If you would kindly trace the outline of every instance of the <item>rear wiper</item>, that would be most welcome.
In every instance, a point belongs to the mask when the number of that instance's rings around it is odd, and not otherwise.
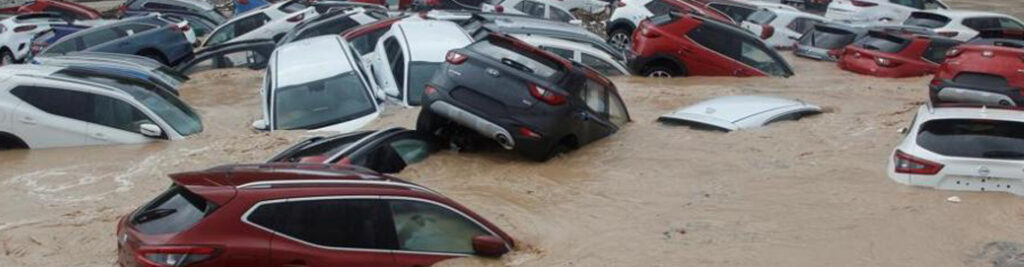
[[[982,156],[985,158],[1012,159],[1020,159],[1024,158],[1024,153],[1015,151],[998,150],[996,151],[988,151],[983,153]]]
[[[165,217],[174,213],[178,210],[175,209],[154,209],[152,210],[148,210],[137,215],[134,220],[134,224],[140,224],[151,221],[161,218]]]
[[[534,73],[534,71],[530,68],[523,64],[507,58],[502,58],[501,61],[504,64],[522,71],[530,73]]]
[[[865,44],[862,46],[866,49],[871,50],[880,50],[879,48],[872,45],[866,44]]]

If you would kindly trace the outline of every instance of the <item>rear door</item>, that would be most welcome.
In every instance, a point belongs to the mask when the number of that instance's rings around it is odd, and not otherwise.
[[[486,235],[497,236],[482,225],[466,216],[456,209],[433,202],[413,198],[391,197],[385,197],[390,206],[393,221],[391,225],[396,233],[398,248],[395,252],[396,266],[403,267],[429,266],[446,259],[473,255],[472,239],[477,236]]]
[[[610,91],[601,83],[591,78],[587,78],[582,89],[578,95],[578,99],[583,103],[582,108],[574,118],[580,121],[583,126],[582,132],[576,134],[581,144],[585,144],[612,134],[618,128],[609,121],[610,102],[609,97]]]
[[[402,88],[401,83],[404,82],[405,72],[406,56],[396,36],[393,32],[384,36],[378,44],[376,48],[377,53],[371,68],[371,72],[375,79],[376,83],[385,94],[390,97],[395,99],[402,100],[403,96],[400,88]]]
[[[127,42],[127,40],[122,40],[125,35],[124,31],[120,30],[115,27],[107,27],[107,28],[88,33],[80,37],[84,48],[83,51],[105,52],[133,54],[137,51],[132,50],[131,43]]]
[[[35,86],[20,86],[12,89],[11,93],[25,103],[19,105],[11,117],[13,128],[17,129],[16,134],[23,137],[25,142],[32,148],[41,148],[86,145],[88,140],[88,129],[85,121],[88,111],[89,94],[78,91],[62,89],[58,86],[47,84],[42,84]]]

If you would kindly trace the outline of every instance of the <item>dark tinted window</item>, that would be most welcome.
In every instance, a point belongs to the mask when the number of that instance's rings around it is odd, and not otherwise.
[[[668,14],[672,11],[677,11],[679,10],[672,5],[665,2],[665,0],[653,0],[645,5],[645,8],[655,16],[658,16]]]
[[[216,209],[216,205],[189,191],[183,187],[174,184],[171,188],[134,214],[131,222],[135,229],[146,234],[162,234],[177,233],[185,230],[197,223]]]
[[[916,26],[935,29],[936,28],[940,28],[948,24],[951,20],[950,18],[938,14],[921,12],[916,12],[911,14],[911,15],[908,19],[904,21],[904,25],[912,26]]]
[[[232,39],[250,32],[262,26],[266,23],[270,21],[269,17],[261,13],[257,13],[257,14],[244,18],[222,27],[212,34],[205,45],[208,46],[223,43]]]
[[[144,8],[160,9],[177,10],[187,10],[187,8],[180,6],[152,2],[148,2],[143,5]]]
[[[979,31],[984,30],[999,29],[1001,25],[997,18],[971,18],[967,19],[964,19],[962,23],[965,26],[974,30]]]
[[[523,1],[518,4],[514,8],[518,10],[531,16],[538,17],[544,17],[544,11],[545,7],[543,4],[531,1]]]
[[[124,35],[122,33],[114,28],[106,28],[108,29],[103,29],[83,35],[81,38],[87,48],[91,47],[111,41],[122,37]]]
[[[1012,159],[1024,159],[1024,123],[1007,121],[969,119],[944,119],[930,121],[923,123],[917,137],[917,143],[922,147],[936,153],[948,156],[979,158]]]
[[[56,89],[39,87],[18,87],[11,91],[13,95],[33,106],[47,113],[68,118],[84,121],[88,120],[91,114],[92,94],[77,91]]]
[[[897,53],[903,50],[911,41],[911,40],[898,36],[886,34],[879,34],[873,32],[866,37],[856,42],[854,45],[862,47],[869,50],[876,50],[888,53]]]
[[[750,15],[756,11],[756,9],[749,8],[733,5],[722,3],[715,2],[707,5],[727,15],[735,21],[741,22],[746,20]]]
[[[380,37],[384,35],[390,28],[390,26],[387,26],[373,31],[352,39],[350,43],[361,55],[365,55],[369,53],[374,51],[376,44]]]
[[[391,249],[395,247],[394,233],[387,227],[392,223],[387,218],[388,212],[387,207],[381,201],[365,199],[330,199],[326,200],[300,200],[262,205],[248,217],[249,221],[276,232],[302,241],[322,246],[352,248],[379,249]]]
[[[563,68],[559,63],[552,59],[530,52],[525,51],[508,41],[498,39],[496,40],[481,41],[469,46],[477,52],[512,68],[544,78],[554,80],[558,80],[561,76]]]
[[[141,124],[149,123],[153,123],[144,113],[127,103],[110,97],[94,95],[94,107],[90,122],[109,127],[126,131],[140,133],[139,129]]]
[[[933,41],[924,53],[923,57],[929,61],[937,63],[941,63],[945,60],[947,51],[955,46],[957,46],[959,43],[947,41]]]
[[[390,200],[393,216],[394,226],[400,250],[434,252],[460,253],[473,254],[472,238],[481,235],[490,235],[488,232],[472,221],[446,208],[424,202],[401,200]]]
[[[814,27],[814,29],[803,35],[799,41],[801,45],[807,45],[818,48],[828,49],[830,50],[842,48],[854,42],[857,36],[855,33],[842,29],[830,27],[820,27]]]
[[[687,36],[699,44],[707,48],[727,56],[734,58],[738,56],[740,48],[740,42],[735,33],[732,33],[720,28],[709,26],[710,24],[704,23],[687,33]]]
[[[750,15],[747,19],[749,22],[760,25],[770,24],[777,16],[774,12],[767,10],[764,9],[757,11]]]
[[[303,157],[320,156],[331,156],[349,147],[353,143],[363,138],[372,133],[368,131],[337,137],[331,137],[328,139],[320,140],[298,151],[294,151],[285,158],[275,159],[275,161],[296,162],[301,161]]]
[[[300,11],[307,8],[308,6],[302,3],[305,1],[292,1],[287,4],[283,5],[278,9],[286,13],[292,13]]]
[[[415,61],[410,63],[409,70],[409,76],[408,101],[410,105],[419,105],[421,102],[422,95],[426,85],[434,76],[436,72],[440,69],[441,63],[433,62],[427,62]]]

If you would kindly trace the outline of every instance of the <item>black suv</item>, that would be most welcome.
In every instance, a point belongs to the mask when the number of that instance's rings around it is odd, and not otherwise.
[[[467,128],[495,140],[505,149],[514,150],[533,160],[544,161],[559,153],[574,149],[613,133],[630,120],[627,109],[612,83],[597,72],[583,65],[569,61],[532,46],[505,34],[492,33],[465,48],[448,51],[445,63],[426,86],[423,98],[423,107],[417,123],[417,130],[432,134]]]

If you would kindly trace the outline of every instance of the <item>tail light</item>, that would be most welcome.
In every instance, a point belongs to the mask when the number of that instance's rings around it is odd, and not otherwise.
[[[503,13],[504,11],[504,7],[499,5],[495,6],[495,12],[498,13]]]
[[[949,58],[956,57],[963,53],[963,49],[957,48],[953,48],[949,50],[948,50],[946,54],[946,57]]]
[[[622,8],[620,7],[625,7],[626,5],[626,3],[622,1],[618,1],[615,3],[616,7]]]
[[[294,23],[302,21],[304,19],[305,13],[303,13],[298,15],[297,15],[287,19],[287,23],[288,22]]]
[[[553,105],[563,105],[566,101],[566,96],[556,93],[552,91],[533,84],[529,86],[530,93],[532,96],[548,104]]]
[[[886,58],[880,57],[876,57],[875,61],[878,66],[885,67],[895,67],[900,65],[900,63],[894,61],[894,60]]]
[[[238,0],[238,4],[241,5],[248,5],[249,3],[249,1],[247,0]]]
[[[148,266],[155,266],[160,267],[169,266],[188,266],[194,264],[213,258],[218,250],[212,247],[200,246],[154,246],[150,247],[140,247],[137,252],[137,259]]]
[[[943,169],[944,165],[912,156],[897,149],[894,155],[895,168],[895,172],[900,173],[919,174],[934,175]]]
[[[177,32],[183,32],[183,33],[188,31],[191,30],[190,26],[187,24],[183,25],[175,25],[172,29]]]
[[[534,139],[540,139],[543,137],[540,134],[535,132],[531,129],[527,127],[521,127],[517,130],[520,136]]]
[[[857,7],[871,7],[879,5],[877,3],[869,2],[865,1],[851,0],[851,4]]]
[[[941,36],[952,38],[958,36],[959,34],[959,32],[953,31],[938,31],[937,34]]]
[[[774,27],[770,25],[764,24],[766,25],[762,25],[762,32],[760,38],[765,40],[770,38],[774,35],[775,31]]]
[[[934,87],[940,86],[942,82],[940,79],[936,78],[930,82],[930,84],[933,88]]]
[[[449,51],[446,55],[446,62],[451,63],[449,64],[457,65],[461,64],[467,60],[468,60],[468,56],[462,54],[455,51]]]
[[[437,93],[437,89],[434,87],[430,85],[426,85],[424,90],[424,94],[427,95],[432,95]]]
[[[25,26],[20,26],[15,28],[14,31],[19,33],[21,32],[25,32],[33,30],[37,28],[37,26],[35,25],[27,25]]]
[[[641,35],[648,38],[655,38],[660,37],[660,34],[654,30],[650,29],[650,26],[644,26],[641,31]]]
[[[119,8],[119,13],[123,14],[127,11],[128,7],[127,3],[120,5]]]

